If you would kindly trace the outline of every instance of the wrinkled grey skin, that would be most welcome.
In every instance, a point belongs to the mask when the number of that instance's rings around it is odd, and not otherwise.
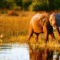
[[[38,36],[40,33],[44,33],[45,35],[45,42],[47,42],[49,34],[52,38],[53,39],[55,39],[53,32],[53,29],[51,25],[50,26],[49,17],[50,14],[45,13],[43,14],[37,13],[39,14],[34,15],[31,20],[30,23],[29,32],[29,36],[28,40],[30,40],[30,39],[34,32],[36,36],[36,40],[38,40]]]
[[[51,26],[53,26],[54,29],[56,29],[60,37],[59,26],[60,28],[60,14],[56,13],[57,14],[51,14],[49,19]]]

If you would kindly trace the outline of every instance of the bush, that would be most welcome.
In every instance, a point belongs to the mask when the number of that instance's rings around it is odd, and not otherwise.
[[[7,1],[6,5],[5,5],[8,10],[12,5],[13,7],[13,2],[11,1]]]
[[[16,10],[21,10],[21,7],[19,6],[14,6],[13,9]]]
[[[24,9],[28,9],[29,5],[33,2],[30,0],[23,0],[22,3],[23,10]]]
[[[29,8],[30,11],[38,11],[45,10],[43,11],[48,10],[48,7],[46,3],[43,4],[42,2],[40,3],[35,2],[31,4]]]
[[[10,7],[10,9],[17,10],[21,10],[21,7],[19,6],[14,5]]]
[[[18,16],[19,14],[14,10],[10,10],[7,14],[10,16]]]
[[[1,13],[2,14],[6,13],[2,10]]]
[[[6,8],[9,9],[12,5],[13,7],[13,2],[11,1],[3,0],[0,4],[0,8]]]
[[[6,14],[8,11],[9,10],[0,9],[0,13],[2,14]]]
[[[22,0],[15,0],[15,2],[17,6],[21,6],[22,8]]]

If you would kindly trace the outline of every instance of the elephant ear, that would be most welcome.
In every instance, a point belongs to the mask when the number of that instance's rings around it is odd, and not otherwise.
[[[40,19],[38,20],[41,21],[43,24],[44,26],[44,24],[47,20],[48,19],[49,20],[50,15],[42,15]]]
[[[41,16],[39,20],[40,21],[41,21],[42,23],[43,19],[48,18],[50,18],[50,14],[45,14]]]
[[[44,15],[46,16],[42,16],[40,19],[41,23],[43,23],[43,26],[48,27],[46,26],[50,26],[50,24],[49,19],[50,15]]]
[[[46,19],[46,16],[41,16],[39,20],[40,21],[42,22],[45,17]]]

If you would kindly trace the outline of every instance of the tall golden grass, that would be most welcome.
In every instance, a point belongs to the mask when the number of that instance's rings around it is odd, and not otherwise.
[[[35,14],[39,12],[31,12],[27,11],[28,12],[20,11],[18,12],[19,16],[8,16],[8,14],[0,14],[0,36],[2,33],[4,37],[4,41],[7,42],[21,42],[19,43],[24,42],[26,42],[27,37],[28,39],[29,29],[29,25],[30,21],[34,14],[35,16]],[[45,41],[45,38],[44,33],[39,35],[38,43]],[[59,37],[57,33],[58,32],[54,32],[55,38],[56,36],[56,41],[60,41],[59,38]],[[34,43],[35,45],[36,41],[34,37],[33,37],[30,39],[31,44]],[[49,41],[52,41],[51,37],[49,35]],[[45,13],[45,10],[44,12],[40,12],[41,13]],[[32,35],[34,36],[36,35]]]
[[[8,39],[14,36],[15,37],[21,35],[19,36],[25,35],[23,36],[28,35],[29,30],[28,32],[29,28],[29,22],[31,18],[35,13],[36,12],[31,13],[33,12],[18,12],[19,14],[19,16],[8,16],[8,14],[0,14],[0,35],[3,34],[4,36],[4,38],[8,38]]]

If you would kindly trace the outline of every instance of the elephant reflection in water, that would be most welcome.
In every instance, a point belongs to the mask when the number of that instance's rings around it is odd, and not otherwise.
[[[56,60],[60,60],[60,54],[59,52],[56,58]]]
[[[30,59],[33,60],[53,60],[53,50],[45,49],[42,51],[37,52],[35,49],[31,54],[30,52]]]

